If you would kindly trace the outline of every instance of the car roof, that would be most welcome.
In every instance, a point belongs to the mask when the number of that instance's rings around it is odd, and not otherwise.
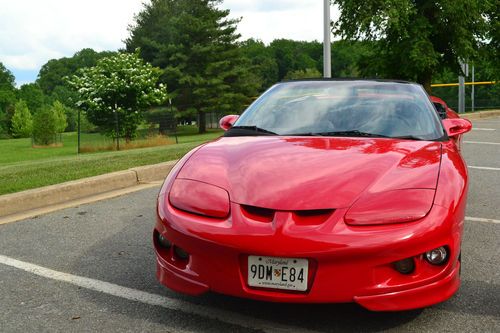
[[[282,83],[293,82],[301,82],[322,81],[348,81],[352,82],[356,81],[377,82],[399,83],[404,84],[419,84],[417,83],[403,80],[389,79],[366,78],[305,78],[303,79],[299,79],[285,80],[281,81]]]

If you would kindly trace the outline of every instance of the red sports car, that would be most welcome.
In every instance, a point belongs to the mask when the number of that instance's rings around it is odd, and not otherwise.
[[[171,289],[196,296],[209,291],[265,301],[311,303],[355,302],[370,310],[393,311],[424,307],[446,300],[458,290],[460,282],[460,249],[468,185],[467,169],[453,138],[470,130],[471,122],[461,118],[440,120],[429,98],[421,86],[405,82],[366,80],[308,80],[281,83],[272,87],[251,105],[241,116],[225,116],[220,125],[227,130],[223,137],[194,149],[181,159],[166,178],[158,197],[157,220],[153,238],[157,259],[157,279]]]

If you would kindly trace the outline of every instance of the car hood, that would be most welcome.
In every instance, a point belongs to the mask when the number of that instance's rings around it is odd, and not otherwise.
[[[437,142],[387,139],[383,138],[295,137],[259,136],[257,137],[223,137],[200,148],[183,166],[177,177],[201,181],[221,187],[227,190],[232,201],[241,204],[278,210],[298,210],[331,209],[350,207],[360,195],[368,191],[373,193],[399,189],[436,189],[441,155],[441,144]]]

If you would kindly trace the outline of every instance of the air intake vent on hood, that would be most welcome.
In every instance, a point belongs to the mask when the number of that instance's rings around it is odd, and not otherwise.
[[[270,209],[263,208],[245,205],[241,205],[242,212],[244,216],[250,219],[261,222],[271,222],[274,218],[275,211]]]
[[[318,225],[324,223],[331,215],[335,210],[333,209],[322,209],[320,210],[310,210],[294,211],[293,214],[294,221],[299,225]]]
[[[335,210],[333,209],[322,209],[318,210],[305,210],[291,211],[293,219],[297,225],[318,225],[324,223],[331,215]],[[264,208],[246,205],[241,205],[241,211],[245,217],[257,221],[267,223],[272,222],[274,218],[276,211],[271,209]]]

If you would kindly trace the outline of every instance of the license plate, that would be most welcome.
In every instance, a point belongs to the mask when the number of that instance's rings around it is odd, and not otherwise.
[[[291,290],[302,291],[307,291],[308,267],[308,259],[288,258],[256,256],[248,256],[248,286],[255,287]]]

